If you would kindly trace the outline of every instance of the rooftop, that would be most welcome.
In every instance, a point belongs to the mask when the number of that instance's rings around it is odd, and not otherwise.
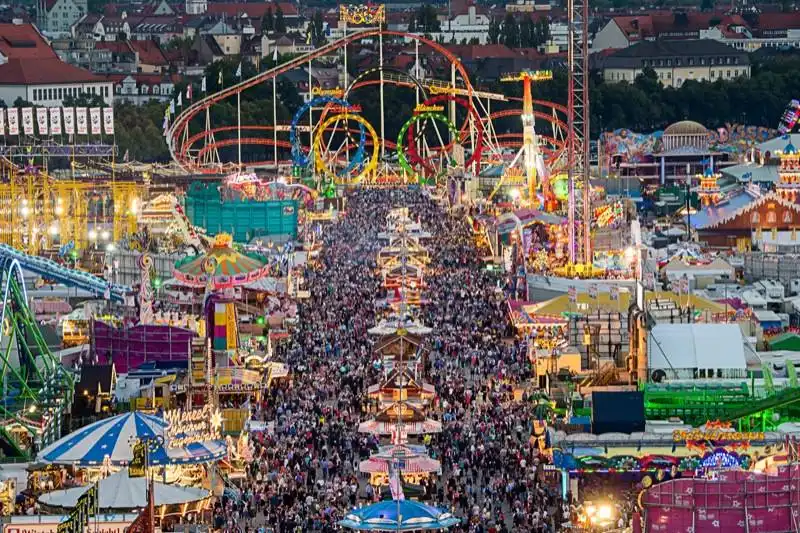
[[[57,58],[56,54],[38,31],[33,24],[0,23],[0,55],[9,59],[30,59]]]
[[[66,63],[55,57],[48,57],[34,60],[10,59],[7,64],[0,65],[0,85],[25,85],[48,84],[63,84],[101,82],[106,80],[88,71]]]

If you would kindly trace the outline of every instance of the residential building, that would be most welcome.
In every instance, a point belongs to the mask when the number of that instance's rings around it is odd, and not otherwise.
[[[15,24],[0,24],[0,98],[8,105],[13,105],[14,101],[19,98],[43,106],[63,105],[64,98],[86,94],[93,94],[101,96],[107,105],[111,105],[113,101],[113,92],[111,83],[85,70],[63,62],[47,44],[43,37],[32,24]]]
[[[39,27],[46,33],[56,35],[69,34],[71,30],[72,25],[87,13],[87,0],[39,0],[37,4],[37,19]]]
[[[447,42],[465,43],[477,39],[480,44],[487,44],[488,40],[488,32],[491,19],[488,15],[485,8],[479,8],[474,5],[468,5],[463,13],[455,14],[449,19],[441,23],[441,31],[430,35],[435,40],[443,40]]]
[[[130,15],[123,11],[120,15],[104,15],[90,14],[85,16],[72,26],[72,36],[78,38],[92,38],[98,41],[133,40],[153,40],[163,44],[174,38],[183,36],[183,27],[181,17],[170,16]]]
[[[619,50],[603,58],[595,58],[593,67],[602,69],[603,79],[608,82],[632,81],[647,68],[653,69],[663,85],[670,87],[679,87],[688,80],[713,81],[720,79],[731,79],[741,76],[750,77],[750,63],[747,53],[733,48],[717,41],[696,39],[694,40],[668,41],[659,40],[639,42],[627,48]]]
[[[115,101],[141,105],[153,100],[167,102],[172,98],[177,80],[174,76],[158,74],[138,74],[124,74],[107,76],[108,80],[112,82],[114,86]]]
[[[301,18],[297,8],[297,4],[290,2],[209,2],[204,13],[209,15],[224,16],[230,19],[235,19],[244,14],[252,20],[260,20],[270,8],[275,15],[278,5],[283,13],[283,18],[287,28],[295,28],[299,26],[301,22]]]
[[[96,48],[97,41],[93,39],[70,39],[59,39],[53,40],[51,44],[53,49],[61,60],[78,67],[87,69],[92,72],[110,72],[115,68],[125,66],[114,55],[110,49]]]
[[[169,63],[159,45],[154,41],[147,40],[141,41],[99,41],[84,38],[78,39],[55,40],[52,44],[55,51],[62,60],[76,66],[87,69],[96,73],[109,73],[113,72],[128,73],[160,73],[168,70]]]
[[[728,14],[721,12],[656,12],[643,15],[617,16],[610,19],[594,36],[591,47],[593,51],[625,48],[641,41],[696,39],[712,39],[742,50],[752,52],[762,47],[783,48],[800,48],[800,13],[762,13],[747,17],[737,14]]]

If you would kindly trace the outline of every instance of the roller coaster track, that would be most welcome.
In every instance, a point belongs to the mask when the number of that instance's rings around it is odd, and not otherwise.
[[[793,387],[783,389],[772,394],[763,399],[750,401],[746,404],[725,414],[721,419],[723,421],[733,421],[748,417],[762,412],[768,410],[778,409],[800,401],[800,388]]]
[[[98,276],[77,270],[64,267],[49,259],[29,255],[10,246],[0,243],[0,265],[7,269],[13,264],[48,279],[84,290],[98,296],[102,296],[108,291],[111,300],[117,302],[123,302],[126,296],[134,291],[131,287],[110,283]]]
[[[369,29],[348,35],[318,48],[313,51],[294,58],[285,63],[194,102],[178,115],[167,131],[167,144],[173,159],[185,170],[200,170],[191,162],[186,143],[181,141],[182,136],[188,136],[188,128],[191,120],[216,103],[284,73],[301,67],[313,60],[322,57],[335,51],[347,44],[367,38],[381,35],[389,37],[398,37],[415,40],[437,51],[449,60],[461,76],[464,89],[471,98],[473,90],[468,74],[457,56],[441,45],[419,35],[387,30]]]
[[[18,259],[4,256],[0,276],[3,292],[3,305],[0,335],[0,382],[2,389],[0,401],[0,448],[8,455],[15,455],[29,459],[33,451],[32,442],[39,448],[61,438],[61,423],[71,409],[74,392],[74,377],[51,352],[38,327],[35,316],[28,307],[21,265]],[[28,438],[19,438],[23,433]]]

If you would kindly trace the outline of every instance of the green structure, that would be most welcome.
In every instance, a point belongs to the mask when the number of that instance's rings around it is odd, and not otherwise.
[[[190,185],[185,198],[185,213],[193,225],[206,228],[208,235],[215,235],[223,232],[231,234],[236,242],[247,242],[253,238],[260,237],[275,238],[280,237],[292,239],[297,238],[298,214],[298,201],[294,199],[264,200],[223,199],[220,193],[220,183],[208,184],[195,182]]]
[[[5,260],[0,268],[0,280],[5,296],[2,309],[2,330],[0,334],[0,420],[0,452],[1,456],[32,460],[36,450],[50,444],[62,436],[62,424],[72,405],[74,390],[74,377],[50,350],[40,331],[35,317],[28,306],[19,262]]]
[[[787,332],[771,338],[768,342],[769,349],[774,351],[783,350],[800,352],[800,335],[792,332]]]

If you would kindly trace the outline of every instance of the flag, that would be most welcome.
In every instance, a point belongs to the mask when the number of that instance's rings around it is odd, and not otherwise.
[[[312,42],[312,34],[310,30],[310,28],[307,32],[306,44],[309,44],[309,46]]]
[[[276,46],[273,50],[273,56],[272,58],[273,62],[277,62],[278,60],[278,51]]]
[[[61,135],[62,131],[61,124],[61,107],[49,107],[50,121],[50,133],[53,135]],[[2,133],[2,127],[0,127],[0,136]]]
[[[48,120],[48,109],[44,107],[40,107],[36,109],[38,129],[40,135],[49,135]]]
[[[205,93],[207,92],[206,77],[204,76],[201,80],[201,92]]]
[[[114,115],[112,107],[104,107],[103,110],[103,117],[104,133],[107,135],[114,135],[115,132],[114,127]]]
[[[92,107],[89,111],[90,116],[91,132],[92,135],[100,135],[102,130],[101,121],[101,109],[98,107]]]
[[[178,95],[177,102],[177,106],[182,107],[183,104],[182,99],[182,93],[179,93]]]
[[[405,498],[402,485],[400,478],[399,468],[395,467],[392,471],[391,477],[389,483],[392,496],[394,500],[404,500]]]
[[[218,87],[220,87],[221,88],[223,84],[223,73],[221,67],[220,70],[218,74]]]
[[[171,115],[174,115],[176,111],[175,105],[175,101],[173,99],[170,103],[169,110]]]
[[[187,103],[192,100],[192,87],[191,82],[188,86],[187,84],[186,95]]]
[[[63,108],[64,132],[68,135],[73,135],[75,132],[75,121],[74,108],[70,107]]]
[[[0,108],[0,136],[4,136],[5,134],[5,126],[4,122],[5,110],[4,108]]]
[[[8,108],[7,111],[8,127],[9,135],[19,135],[19,123],[18,108]]]
[[[87,124],[87,108],[83,107],[77,107],[76,110],[76,115],[77,133],[80,135],[85,135],[88,133]]]
[[[129,162],[129,151],[127,148],[123,156],[123,162]]]
[[[33,108],[27,107],[22,109],[22,117],[23,133],[26,135],[33,135],[34,133],[33,112]]]
[[[236,76],[240,79],[242,78],[242,66],[241,61],[238,65],[236,72]]]
[[[133,447],[133,456],[129,466],[129,477],[142,477],[145,475],[147,447],[144,442],[138,441]]]

